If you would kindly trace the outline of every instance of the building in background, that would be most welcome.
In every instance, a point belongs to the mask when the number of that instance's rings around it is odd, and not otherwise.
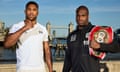
[[[7,33],[7,32],[5,28],[5,23],[1,21],[0,22],[0,46],[3,45],[3,42]]]

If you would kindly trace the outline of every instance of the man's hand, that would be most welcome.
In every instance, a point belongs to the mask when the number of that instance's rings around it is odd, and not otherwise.
[[[93,39],[93,40],[90,41],[90,46],[91,48],[95,49],[95,50],[100,48],[100,44]]]
[[[28,20],[23,21],[25,22],[25,24],[24,28],[27,30],[31,29],[32,28],[33,28],[34,23],[33,25],[32,21]]]

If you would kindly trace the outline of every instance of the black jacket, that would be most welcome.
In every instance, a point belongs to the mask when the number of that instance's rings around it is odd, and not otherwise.
[[[99,64],[99,59],[91,56],[90,57],[89,52],[88,41],[87,43],[88,39],[87,37],[89,32],[94,26],[93,25],[89,23],[89,25],[80,30],[78,29],[77,29],[70,34],[67,39],[67,44],[68,48],[66,50],[64,64],[63,68],[63,72],[70,72],[70,70],[73,72],[99,72],[99,67],[100,69]],[[120,51],[119,45],[118,43],[114,41],[114,42],[108,45],[109,44],[105,45],[107,44],[101,44],[101,49],[100,47],[99,51],[103,51],[108,52],[106,51],[115,52]]]

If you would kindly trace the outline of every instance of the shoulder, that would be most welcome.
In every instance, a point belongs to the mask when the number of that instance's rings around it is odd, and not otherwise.
[[[14,24],[10,27],[9,32],[10,33],[14,33],[15,32],[24,26],[24,22],[22,22],[24,21],[20,22],[16,24]]]
[[[89,32],[97,25],[92,25],[89,27],[89,31],[87,32]]]
[[[38,27],[40,27],[42,29],[46,29],[46,27],[39,23],[37,23]]]
[[[71,36],[75,35],[79,32],[76,30],[75,30],[69,34],[67,38],[67,39],[71,38]]]
[[[77,32],[79,31],[75,30],[69,34],[69,36],[73,35],[79,33]]]
[[[37,25],[42,32],[47,33],[47,31],[46,27],[39,23],[37,23]]]
[[[20,21],[22,22],[19,22],[15,24],[14,24],[10,27],[15,28],[19,28],[23,26],[24,26],[24,21]]]

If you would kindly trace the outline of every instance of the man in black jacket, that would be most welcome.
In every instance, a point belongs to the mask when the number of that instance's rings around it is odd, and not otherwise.
[[[88,42],[88,40],[87,36],[89,32],[94,26],[95,25],[92,25],[89,21],[89,11],[87,7],[85,6],[81,6],[77,8],[76,13],[76,21],[78,25],[77,24],[77,29],[70,34],[67,39],[67,43],[68,47],[66,50],[65,60],[64,63],[63,72],[70,72],[70,69],[73,72],[100,72],[99,69],[100,69],[99,64],[99,59],[93,56],[90,56],[89,51],[89,46],[95,50],[107,52],[115,52],[120,51],[120,47],[117,41],[115,40],[113,40],[113,42],[109,44],[98,43],[94,41],[91,41],[90,45]]]

